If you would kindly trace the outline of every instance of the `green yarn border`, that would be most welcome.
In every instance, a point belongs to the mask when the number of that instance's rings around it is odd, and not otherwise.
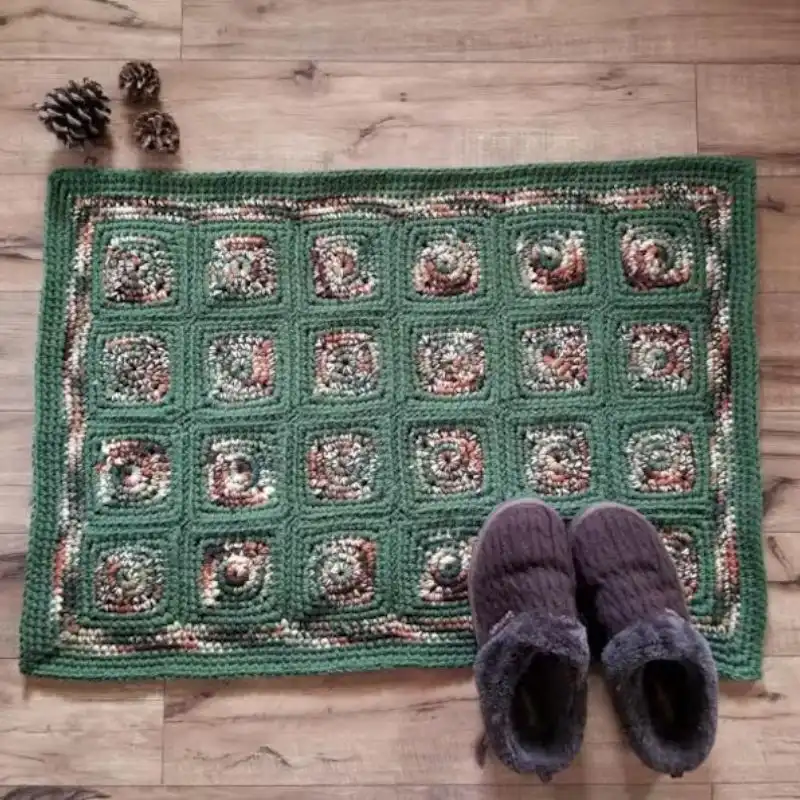
[[[45,279],[40,304],[40,331],[37,354],[35,435],[33,453],[34,487],[31,528],[21,632],[21,670],[27,674],[68,678],[123,679],[188,676],[221,677],[319,673],[407,666],[465,666],[471,664],[475,650],[471,637],[442,643],[362,644],[326,651],[324,660],[315,659],[285,643],[269,644],[256,652],[233,648],[224,654],[140,653],[108,660],[59,650],[55,617],[51,615],[51,567],[56,538],[56,505],[65,479],[61,467],[66,425],[58,381],[65,337],[65,298],[77,234],[73,203],[77,197],[154,195],[199,200],[210,194],[218,201],[235,201],[251,196],[306,198],[320,195],[366,193],[401,198],[465,189],[506,189],[535,184],[539,187],[597,191],[633,184],[690,181],[716,185],[734,195],[732,248],[727,261],[733,343],[732,376],[736,480],[731,499],[737,509],[737,545],[741,568],[741,620],[732,638],[709,636],[722,677],[750,680],[760,677],[762,645],[766,622],[766,588],[761,543],[761,481],[758,454],[758,399],[756,342],[753,315],[756,284],[755,219],[755,173],[753,163],[743,159],[688,157],[645,161],[445,170],[397,170],[286,174],[234,173],[200,174],[80,169],[59,170],[50,175],[46,214]],[[189,248],[188,243],[179,243],[182,257]]]

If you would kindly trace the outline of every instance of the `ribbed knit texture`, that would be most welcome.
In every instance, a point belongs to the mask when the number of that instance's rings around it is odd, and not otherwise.
[[[609,504],[592,509],[577,519],[570,529],[578,579],[593,600],[595,619],[611,637],[638,621],[649,619],[669,609],[686,618],[688,614],[680,583],[672,562],[652,525],[640,514],[630,509]]]
[[[586,680],[590,659],[586,630],[577,618],[575,598],[575,574],[565,525],[556,511],[538,500],[516,500],[499,506],[483,525],[474,550],[469,582],[473,621],[480,646],[475,663],[475,677],[486,734],[494,753],[507,766],[519,772],[536,772],[544,781],[567,766],[579,751],[586,717]]]
[[[588,510],[570,526],[578,577],[593,601],[593,618],[609,639],[601,654],[603,673],[623,728],[635,753],[652,769],[677,777],[700,766],[712,749],[716,736],[718,679],[710,649],[689,618],[679,577],[654,527],[638,511],[615,504],[604,504]]]
[[[470,589],[474,622],[479,644],[486,640],[489,632],[508,612],[517,613],[530,610],[559,617],[576,617],[574,567],[565,526],[558,514],[551,508],[543,504],[522,501],[501,506],[487,521],[480,535],[470,574]]]

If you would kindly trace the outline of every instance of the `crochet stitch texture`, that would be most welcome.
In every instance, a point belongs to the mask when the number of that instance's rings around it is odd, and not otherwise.
[[[594,500],[611,499],[635,506],[654,521],[678,569],[694,620],[710,642],[722,676],[747,679],[759,676],[765,615],[753,304],[755,281],[753,166],[737,159],[678,158],[654,161],[456,170],[414,170],[312,174],[179,174],[89,170],[60,170],[50,178],[37,376],[34,507],[22,629],[21,669],[30,674],[76,678],[279,675],[410,666],[466,666],[475,657],[466,582],[474,536],[493,505],[512,496],[540,496],[569,517]]]

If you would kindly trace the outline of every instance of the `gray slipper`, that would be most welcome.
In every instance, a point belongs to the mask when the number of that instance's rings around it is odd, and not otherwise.
[[[489,518],[481,530],[472,558],[469,579],[470,600],[479,649],[475,664],[475,676],[488,744],[500,760],[508,767],[520,773],[535,773],[544,781],[570,764],[580,748],[586,717],[586,681],[590,656],[585,629],[577,619],[573,560],[565,526],[555,511],[539,501],[520,500],[502,504]]]

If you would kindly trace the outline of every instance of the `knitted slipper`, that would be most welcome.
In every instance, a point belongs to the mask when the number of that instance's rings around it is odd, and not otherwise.
[[[481,530],[472,555],[469,577],[470,602],[479,649],[475,664],[475,676],[488,743],[503,764],[520,773],[536,773],[544,782],[571,762],[580,748],[586,716],[586,682],[589,660],[586,632],[576,616],[574,568],[565,526],[555,511],[539,501],[519,500],[502,504],[490,516]]]
[[[594,618],[608,638],[600,659],[619,716],[634,751],[652,769],[677,777],[698,767],[709,754],[716,736],[718,680],[715,665],[707,642],[691,624],[681,586],[671,560],[652,525],[634,509],[611,503],[602,503],[588,509],[571,523],[570,531],[578,578],[594,597]]]

